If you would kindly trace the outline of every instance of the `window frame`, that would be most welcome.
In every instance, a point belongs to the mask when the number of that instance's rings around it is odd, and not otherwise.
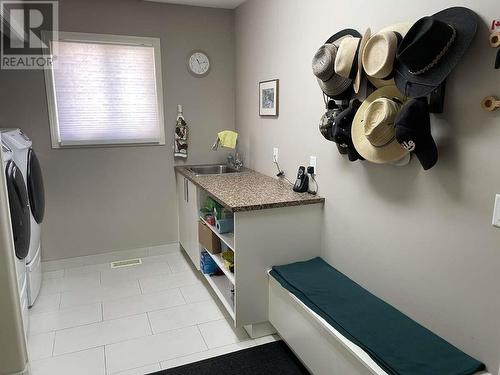
[[[165,145],[165,129],[164,114],[163,87],[160,38],[106,34],[82,33],[78,32],[66,32],[58,31],[58,41],[79,42],[83,43],[125,45],[136,46],[146,46],[154,48],[154,59],[156,88],[158,112],[160,136],[158,142],[140,141],[135,140],[131,142],[120,140],[114,141],[110,140],[104,141],[88,141],[74,142],[63,144],[60,137],[54,74],[52,68],[44,70],[48,110],[50,127],[52,149],[80,148],[141,146],[156,145]],[[50,55],[53,56],[53,46],[51,38],[50,40],[51,33],[42,31],[42,41],[50,47]]]

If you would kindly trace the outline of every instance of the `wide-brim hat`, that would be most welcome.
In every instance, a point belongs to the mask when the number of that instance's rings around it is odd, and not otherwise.
[[[365,45],[362,55],[362,65],[368,80],[377,88],[388,86],[394,86],[395,84],[393,77],[394,73],[395,59],[398,45],[405,36],[413,24],[410,22],[402,22],[384,28],[372,35]],[[384,76],[378,78],[373,76],[374,71],[378,72],[384,70]],[[387,34],[394,33],[394,39],[387,40]]]
[[[365,132],[365,113],[372,103],[378,99],[383,98],[402,104],[406,102],[406,99],[396,86],[386,86],[376,90],[369,96],[365,100],[357,111],[352,124],[352,140],[355,147],[359,154],[365,159],[372,162],[380,164],[391,163],[402,159],[408,152],[396,141],[395,133],[395,129],[391,129],[395,134],[384,145],[375,145],[370,142]]]
[[[389,163],[394,166],[399,167],[405,166],[409,164],[411,160],[411,153],[407,153],[402,159]]]
[[[355,93],[359,92],[362,75],[362,56],[366,43],[370,37],[371,33],[370,29],[368,28],[362,37],[357,37],[343,38],[338,49],[335,62],[335,71],[339,75],[352,80]]]
[[[467,50],[477,31],[477,16],[472,10],[462,7],[452,7],[439,12],[429,17],[425,17],[416,22],[407,33],[399,47],[396,57],[394,77],[395,83],[399,90],[411,97],[419,97],[426,96],[438,87],[447,77],[458,63]],[[453,31],[448,38],[448,42],[444,44],[434,55],[427,56],[427,60],[423,62],[424,65],[417,68],[410,67],[410,61],[429,53],[430,48],[425,48],[428,41],[428,47],[435,43],[436,39],[442,38],[445,33],[441,32],[431,32],[429,36],[429,28],[435,26],[439,30],[446,31],[446,27],[450,27]]]
[[[335,71],[335,61],[338,48],[342,40],[349,37],[362,37],[356,30],[350,29],[344,29],[333,35],[326,41],[324,45],[320,47],[313,57],[312,67],[313,73],[317,78],[318,83],[323,92],[328,96],[334,99],[341,96],[351,88],[352,80],[338,75]]]

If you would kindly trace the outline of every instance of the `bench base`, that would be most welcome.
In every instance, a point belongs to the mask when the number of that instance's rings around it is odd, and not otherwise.
[[[296,297],[281,286],[273,277],[269,275],[269,320],[276,329],[278,333],[313,375],[329,375],[333,374],[352,375],[388,375],[366,352],[346,338],[331,326],[322,318],[304,304]],[[485,372],[481,372],[476,375],[492,375]]]

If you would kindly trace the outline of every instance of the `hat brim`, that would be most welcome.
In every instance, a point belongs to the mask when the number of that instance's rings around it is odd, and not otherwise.
[[[363,68],[362,65],[362,54],[367,42],[370,38],[371,34],[371,31],[369,27],[365,32],[359,43],[358,56],[358,60],[357,62],[358,66],[358,70],[355,79],[353,80],[353,84],[354,92],[358,94],[359,90],[361,82]]]
[[[401,159],[395,161],[391,163],[393,165],[398,167],[405,166],[409,164],[411,160],[411,153],[409,153],[406,155]]]
[[[353,143],[358,153],[365,159],[374,163],[383,164],[394,162],[403,158],[408,152],[398,142],[395,137],[393,141],[383,147],[376,147],[372,145],[366,137],[364,131],[364,115],[366,110],[371,103],[377,99],[384,97],[389,99],[396,98],[403,103],[406,101],[404,95],[398,90],[396,86],[386,86],[377,90],[365,99],[356,113],[353,121],[351,134]]]
[[[405,36],[413,24],[412,22],[401,22],[403,23],[398,23],[384,28],[378,31],[377,33],[389,31],[397,32],[403,37]],[[386,80],[369,76],[367,75],[368,80],[372,83],[374,87],[379,88],[387,86],[394,86],[395,84],[394,78]]]
[[[456,39],[451,46],[448,52],[443,57],[435,67],[424,73],[419,75],[412,75],[408,67],[396,58],[395,71],[394,81],[399,90],[409,96],[414,98],[426,96],[439,86],[453,70],[467,50],[475,35],[477,30],[477,16],[472,10],[462,7],[452,7],[437,13],[431,17],[448,24],[454,27],[456,31]]]
[[[354,162],[360,159],[360,156],[356,149],[352,146],[351,146],[349,147],[348,148],[347,153],[349,161]]]
[[[432,168],[436,164],[438,160],[438,150],[435,141],[431,135],[427,140],[423,146],[421,142],[418,147],[418,151],[414,151],[415,156],[416,155],[424,170],[428,170]]]
[[[338,75],[335,73],[328,81],[323,81],[317,78],[318,83],[321,89],[325,94],[331,98],[335,99],[341,95],[348,90],[351,86],[353,80],[346,78],[342,77],[342,83],[337,80]]]
[[[335,44],[338,48],[339,46],[341,41],[346,37],[355,37],[360,38],[362,37],[360,33],[356,30],[352,29],[344,29],[340,31],[331,36],[325,43],[326,44]]]

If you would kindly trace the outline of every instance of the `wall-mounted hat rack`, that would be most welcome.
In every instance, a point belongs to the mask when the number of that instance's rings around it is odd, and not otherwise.
[[[500,32],[494,32],[490,34],[489,41],[490,45],[492,48],[496,48],[500,47]],[[495,64],[494,66],[496,70],[500,68],[500,49],[499,49],[496,55]]]
[[[495,69],[499,69],[500,67],[500,32],[492,32],[489,37],[489,43],[492,48],[499,48],[497,52],[495,62],[495,66],[494,64]],[[500,100],[495,96],[487,96],[481,101],[481,106],[484,110],[489,112],[494,111],[500,107]]]

